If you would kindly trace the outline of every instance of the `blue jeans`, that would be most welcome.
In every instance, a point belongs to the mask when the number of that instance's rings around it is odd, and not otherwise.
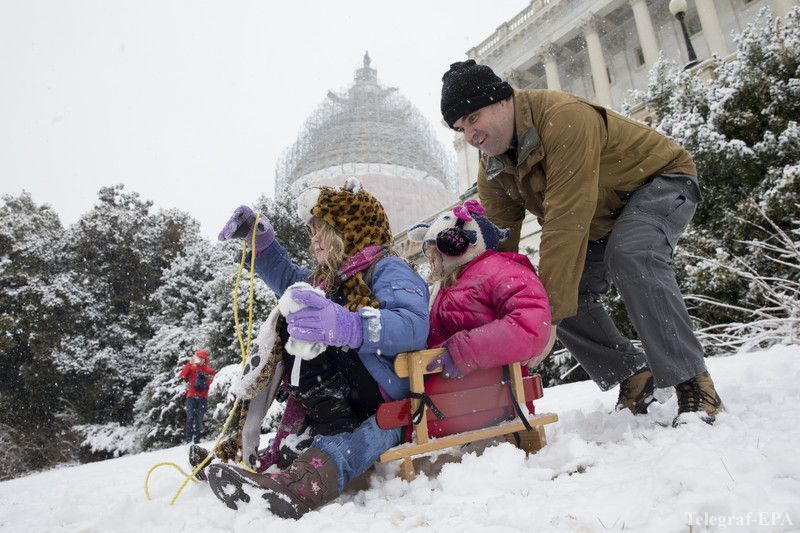
[[[207,405],[207,398],[189,397],[186,403],[186,414],[185,437],[186,442],[198,442],[202,436],[204,428],[203,421]]]
[[[404,428],[382,429],[378,426],[374,415],[363,422],[352,433],[342,433],[335,435],[319,435],[315,437],[311,447],[321,450],[326,453],[332,458],[337,470],[338,478],[338,493],[342,492],[344,485],[368,470],[383,452],[401,442]]]

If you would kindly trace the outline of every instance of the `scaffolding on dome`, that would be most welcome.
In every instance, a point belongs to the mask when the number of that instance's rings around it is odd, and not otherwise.
[[[399,93],[398,88],[381,86],[377,80],[377,71],[370,67],[370,56],[365,52],[363,67],[356,71],[354,82],[348,89],[338,92],[329,91],[326,98],[307,119],[296,141],[283,152],[276,166],[276,193],[294,190],[293,185],[303,186],[328,172],[352,173],[355,166],[375,172],[399,175],[421,181],[438,183],[451,193],[456,191],[453,157],[436,138],[428,122],[411,102]]]

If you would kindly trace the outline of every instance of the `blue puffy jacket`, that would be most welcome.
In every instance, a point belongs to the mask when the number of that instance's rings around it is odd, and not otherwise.
[[[373,308],[362,308],[358,311],[362,319],[363,342],[357,353],[364,365],[381,388],[394,400],[406,398],[409,392],[408,380],[397,376],[393,369],[394,358],[398,353],[419,350],[426,347],[429,325],[428,301],[429,295],[427,286],[420,276],[415,272],[400,258],[390,256],[379,260],[374,269],[370,282],[373,298],[381,303],[377,314]],[[256,257],[255,270],[258,275],[279,298],[291,284],[309,280],[310,271],[293,263],[284,249],[276,239],[260,254]]]

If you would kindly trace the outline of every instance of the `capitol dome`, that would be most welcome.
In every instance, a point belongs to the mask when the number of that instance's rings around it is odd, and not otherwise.
[[[435,136],[428,122],[411,102],[399,93],[398,88],[381,86],[377,80],[377,71],[371,67],[369,54],[365,54],[362,67],[356,71],[354,82],[348,89],[338,92],[329,91],[327,97],[306,121],[296,142],[282,154],[276,169],[276,197],[287,193],[296,196],[302,189],[316,185],[341,186],[347,176],[357,176],[364,187],[378,198],[386,209],[393,232],[397,233],[454,201],[455,181],[452,158]]]

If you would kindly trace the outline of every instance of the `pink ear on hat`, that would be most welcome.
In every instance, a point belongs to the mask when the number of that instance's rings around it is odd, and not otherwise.
[[[465,222],[473,220],[469,213],[469,210],[463,205],[458,205],[453,208],[453,212],[457,218]]]
[[[453,213],[461,220],[468,222],[472,220],[471,214],[481,215],[485,215],[485,210],[481,204],[475,199],[469,199],[462,205],[455,206],[453,209]]]
[[[485,208],[481,205],[479,201],[474,199],[468,199],[463,205],[468,211],[474,214],[479,215],[485,215]]]

